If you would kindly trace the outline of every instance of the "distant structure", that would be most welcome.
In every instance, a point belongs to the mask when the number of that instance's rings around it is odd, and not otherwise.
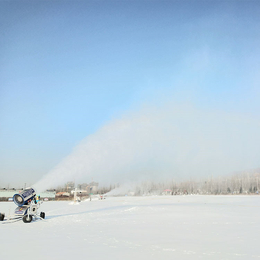
[[[87,190],[86,190],[74,189],[76,190],[72,190],[71,193],[74,197],[74,193],[77,193],[77,196],[87,196],[88,194]]]
[[[57,191],[56,196],[56,200],[70,200],[74,198],[75,201],[75,197],[79,200],[81,200],[89,197],[92,195],[98,194],[99,192],[98,188],[99,184],[100,183],[94,182],[93,181],[90,183],[84,183],[78,184],[76,185],[74,181],[68,181],[64,186],[60,187],[58,187],[56,191]],[[76,196],[75,194],[76,192]]]
[[[162,195],[172,195],[172,193],[173,193],[171,189],[165,189],[162,193]]]
[[[98,189],[99,183],[95,182],[87,183],[78,184],[76,188],[75,182],[71,181],[65,184],[65,189],[63,188],[59,189],[59,192],[69,192],[67,193],[73,194],[75,190],[76,189],[77,189],[77,193],[84,195],[87,194],[96,194],[98,193]]]
[[[70,195],[70,193],[66,192],[58,192],[57,194],[56,192],[56,197],[69,197]]]
[[[98,190],[98,183],[96,182],[91,182],[87,188],[88,193],[91,194],[97,194]]]
[[[82,183],[84,184],[78,184],[77,187],[79,190],[85,190],[86,191],[88,186],[90,185],[86,183]]]
[[[71,181],[69,182],[67,182],[66,185],[66,191],[70,193],[75,187],[75,182]]]

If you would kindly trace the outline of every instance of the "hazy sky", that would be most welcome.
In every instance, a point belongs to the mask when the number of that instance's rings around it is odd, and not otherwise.
[[[97,140],[102,132],[99,142],[99,150],[101,140],[106,140],[106,125],[116,130],[117,122],[140,122],[136,119],[121,119],[130,113],[136,118],[144,115],[157,126],[151,128],[155,131],[145,142],[163,131],[171,131],[177,124],[179,129],[175,134],[183,129],[174,113],[189,114],[183,127],[189,127],[188,139],[196,140],[196,131],[192,130],[193,122],[197,130],[206,125],[210,116],[210,136],[215,135],[219,117],[220,129],[223,134],[228,119],[236,118],[236,123],[231,123],[219,149],[230,149],[226,156],[230,156],[234,152],[230,147],[232,142],[242,140],[239,148],[249,143],[249,151],[255,154],[250,165],[251,153],[247,153],[247,162],[238,167],[260,167],[255,156],[259,154],[259,144],[260,88],[260,1],[21,1],[8,1],[0,1],[0,186],[33,183],[49,172],[65,158],[81,140],[91,135],[90,139]],[[230,144],[226,142],[238,126],[240,130]],[[120,136],[128,138],[132,130]],[[205,150],[209,143],[217,143],[213,137],[214,141],[205,142]],[[227,170],[240,170],[234,165]],[[135,165],[130,171],[139,171]],[[243,160],[241,153],[236,159]],[[194,150],[192,144],[187,150]],[[117,146],[112,146],[113,153]],[[145,158],[146,163],[152,158]],[[95,179],[93,173],[88,175]],[[109,157],[103,163],[108,163]]]

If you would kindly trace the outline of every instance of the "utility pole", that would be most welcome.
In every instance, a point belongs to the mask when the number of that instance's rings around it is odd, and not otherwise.
[[[77,197],[77,188],[75,186],[74,193],[74,205],[76,203]]]

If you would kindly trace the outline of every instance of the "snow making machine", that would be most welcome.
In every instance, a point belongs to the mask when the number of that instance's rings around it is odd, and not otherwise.
[[[14,203],[18,206],[15,210],[14,215],[10,216],[8,216],[5,220],[5,215],[4,213],[0,213],[0,221],[14,222],[16,221],[23,220],[24,223],[29,223],[33,220],[40,219],[44,219],[45,217],[45,213],[43,212],[38,213],[40,206],[43,203],[37,199],[35,190],[32,188],[26,188],[25,190],[20,193],[14,194],[13,199]]]

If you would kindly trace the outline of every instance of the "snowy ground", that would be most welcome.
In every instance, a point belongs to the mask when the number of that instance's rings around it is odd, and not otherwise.
[[[260,196],[160,196],[156,197],[127,197],[107,198],[106,200],[86,201],[76,205],[71,205],[67,202],[45,202],[40,209],[46,212],[46,221],[39,221],[24,225],[22,221],[10,224],[0,224],[0,258],[9,260],[18,259],[54,260],[67,259],[88,259],[97,260],[112,259],[117,260],[122,259],[126,260],[141,259],[193,259],[260,259]],[[0,211],[7,213],[14,210],[15,204],[11,202],[1,202]]]

